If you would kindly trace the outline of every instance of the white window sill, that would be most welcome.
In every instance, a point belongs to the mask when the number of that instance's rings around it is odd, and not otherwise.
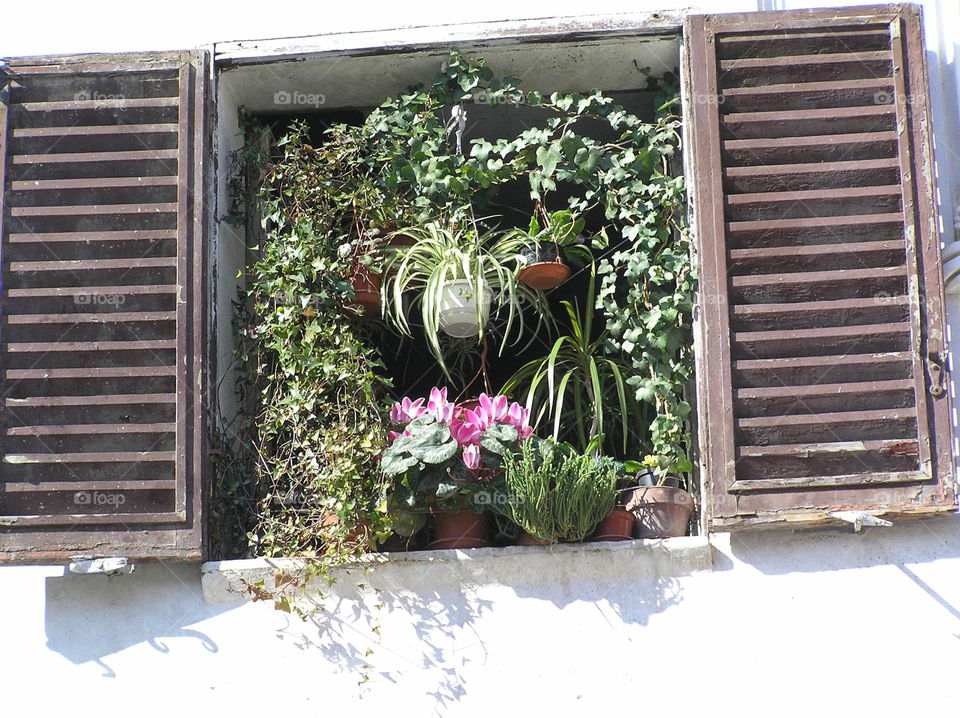
[[[656,540],[638,540],[525,547],[519,546],[369,554],[358,562],[335,569],[334,574],[340,579],[351,577],[359,581],[373,580],[360,578],[372,574],[391,589],[416,593],[421,590],[435,591],[442,587],[495,585],[510,586],[537,584],[545,585],[589,581],[600,584],[649,574],[654,577],[683,576],[713,569],[711,545],[706,535]],[[244,588],[262,579],[266,588],[273,588],[275,571],[293,574],[303,565],[303,560],[294,558],[260,558],[208,562],[202,565],[202,588],[207,604],[243,603],[251,596]]]

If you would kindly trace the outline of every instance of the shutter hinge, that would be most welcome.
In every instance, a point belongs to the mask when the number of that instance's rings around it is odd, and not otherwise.
[[[939,352],[931,351],[928,355],[926,364],[929,382],[929,393],[935,397],[940,397],[945,393],[944,382],[944,371],[943,360]]]

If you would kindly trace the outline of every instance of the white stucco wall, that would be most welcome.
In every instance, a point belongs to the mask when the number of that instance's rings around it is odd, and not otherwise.
[[[548,549],[511,549],[498,558],[404,561],[343,579],[335,597],[314,622],[303,623],[264,604],[205,602],[198,565],[141,565],[131,577],[75,576],[53,567],[0,568],[0,704],[3,716],[98,715],[302,714],[399,715],[595,715],[604,707],[624,715],[842,715],[847,713],[956,715],[960,694],[955,669],[960,650],[960,520],[954,518],[852,532],[769,533],[740,537],[712,536],[712,571],[693,571],[680,559],[684,546],[552,552]],[[128,2],[20,3],[4,9],[2,54],[16,55],[193,47],[216,41],[572,14],[584,9],[581,1],[509,3],[362,6],[290,2],[274,13],[261,3],[203,3],[167,0],[162,15]],[[960,8],[955,0],[925,1],[942,202],[951,217],[960,180],[957,99]],[[681,8],[688,3],[601,0],[588,6],[591,13]],[[714,12],[755,9],[756,1],[689,3]],[[763,10],[855,3],[759,0]],[[949,300],[953,336],[960,334],[960,296]],[[365,659],[373,666],[367,687],[357,686]],[[381,622],[379,644],[371,628]],[[944,239],[953,240],[949,219]]]

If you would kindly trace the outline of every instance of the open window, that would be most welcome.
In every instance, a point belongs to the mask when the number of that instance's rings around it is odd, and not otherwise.
[[[59,561],[83,554],[153,558],[202,556],[203,469],[205,462],[203,371],[205,264],[203,254],[206,188],[205,135],[207,58],[203,52],[17,59],[6,65],[0,109],[0,257],[2,261],[2,324],[0,328],[0,378],[3,405],[0,428],[0,559],[18,561]]]

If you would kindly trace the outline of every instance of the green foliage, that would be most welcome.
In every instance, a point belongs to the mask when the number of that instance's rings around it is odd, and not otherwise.
[[[263,179],[259,202],[266,235],[248,278],[248,305],[253,315],[242,330],[252,344],[247,381],[260,401],[255,419],[260,520],[250,535],[256,553],[318,555],[336,560],[353,555],[351,528],[362,518],[375,536],[385,530],[385,479],[376,460],[385,443],[380,406],[388,388],[380,357],[348,306],[355,300],[350,279],[359,263],[377,271],[404,255],[387,248],[386,239],[397,228],[434,223],[446,229],[469,228],[457,239],[464,275],[497,282],[516,298],[522,293],[506,250],[484,265],[470,258],[488,256],[505,238],[491,244],[478,241],[498,228],[481,219],[502,186],[523,181],[529,188],[532,218],[523,234],[545,240],[549,234],[576,253],[582,231],[594,251],[611,248],[598,258],[600,285],[596,302],[607,326],[602,348],[586,333],[582,343],[596,359],[595,369],[616,365],[633,397],[613,391],[613,405],[635,399],[653,408],[648,444],[661,469],[685,470],[689,405],[682,398],[692,370],[690,323],[694,279],[685,229],[683,179],[670,174],[670,162],[679,145],[680,119],[672,114],[670,77],[656,82],[664,101],[656,122],[643,122],[599,92],[542,94],[521,91],[515,78],[496,79],[483,61],[454,52],[430,87],[412,89],[375,107],[361,126],[332,126],[316,148],[308,142],[306,125],[298,124],[276,146],[282,155],[260,164]],[[537,106],[548,118],[511,138],[475,139],[465,148],[448,128],[453,110],[470,112],[470,102],[483,97],[488,104]],[[439,239],[416,278],[408,271],[409,284],[425,282],[443,260]],[[614,132],[611,140],[600,140],[579,131],[601,123]],[[516,313],[512,300],[501,315],[509,336]],[[391,316],[403,327],[399,300],[394,293]],[[464,250],[462,239],[482,244],[483,251]],[[452,269],[438,269],[435,276],[448,276]],[[526,331],[516,321],[516,337]]]
[[[617,492],[617,465],[612,460],[581,454],[568,444],[559,444],[533,437],[520,443],[518,455],[510,454],[504,458],[505,480],[504,495],[494,496],[492,507],[538,540],[550,543],[584,541],[614,508]]]
[[[265,233],[258,260],[248,274],[248,297],[254,315],[243,331],[255,347],[248,381],[257,388],[259,409],[256,419],[259,479],[262,487],[258,525],[249,538],[259,555],[301,555],[322,557],[329,565],[361,553],[367,541],[357,541],[356,526],[369,526],[368,537],[384,534],[386,525],[381,508],[387,488],[377,460],[385,440],[380,404],[387,383],[377,351],[363,338],[360,326],[344,305],[353,299],[349,277],[353,267],[352,252],[342,244],[354,219],[357,196],[348,191],[337,171],[344,163],[323,161],[323,154],[306,143],[306,128],[300,124],[280,142],[284,155],[266,174],[259,197]]]
[[[566,300],[562,302],[567,314],[567,333],[557,338],[546,355],[524,364],[505,384],[500,393],[521,392],[531,413],[531,423],[536,429],[547,419],[552,428],[553,440],[566,439],[575,443],[580,451],[587,452],[592,440],[598,436],[609,453],[639,451],[643,438],[636,435],[645,429],[646,423],[637,420],[644,414],[626,385],[633,371],[628,361],[618,355],[608,356],[605,352],[606,332],[593,336],[593,307],[595,300],[595,277],[591,271],[586,313]]]

